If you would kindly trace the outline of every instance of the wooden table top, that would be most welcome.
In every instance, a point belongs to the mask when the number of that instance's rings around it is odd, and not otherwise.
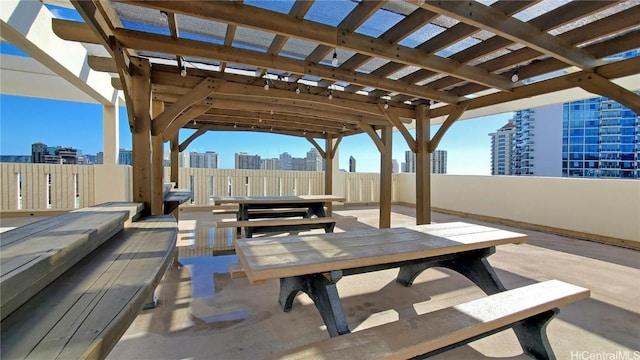
[[[238,204],[283,204],[304,203],[323,202],[336,201],[340,202],[345,201],[345,198],[337,195],[303,195],[299,196],[217,196],[213,197],[214,205],[231,203]]]
[[[527,235],[490,227],[458,222],[383,229],[378,229],[324,234],[257,239],[236,239],[236,252],[247,276],[251,283],[264,280],[324,272],[426,258],[446,254],[486,248],[510,243],[517,244],[527,242]]]

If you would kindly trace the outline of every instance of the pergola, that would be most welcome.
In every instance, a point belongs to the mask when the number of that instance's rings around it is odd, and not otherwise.
[[[325,193],[332,194],[333,159],[342,137],[367,132],[381,153],[380,227],[390,227],[391,200],[392,128],[401,132],[410,150],[416,153],[416,222],[430,223],[430,156],[447,130],[464,112],[578,87],[592,93],[612,98],[640,114],[640,97],[628,87],[615,81],[640,73],[640,56],[623,59],[617,55],[640,47],[640,1],[617,1],[400,1],[136,1],[71,1],[85,22],[53,19],[53,30],[61,39],[104,46],[109,56],[88,56],[88,65],[92,70],[113,73],[112,85],[124,93],[133,140],[133,200],[145,203],[152,213],[162,213],[162,143],[171,143],[171,180],[177,183],[178,153],[206,131],[257,131],[304,137],[315,146],[326,161]],[[180,144],[179,130],[192,128],[196,132]],[[442,124],[433,136],[429,133],[431,124]],[[415,127],[415,137],[408,131]]]

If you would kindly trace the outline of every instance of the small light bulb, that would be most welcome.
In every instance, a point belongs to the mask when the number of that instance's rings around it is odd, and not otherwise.
[[[187,71],[185,67],[183,67],[180,72],[180,76],[182,77],[186,77],[187,75]]]
[[[337,52],[334,50],[332,61],[332,65],[335,67],[339,66],[338,65],[338,59]]]
[[[518,70],[515,70],[511,78],[512,82],[516,83],[519,79]]]
[[[331,89],[328,96],[329,101],[330,100],[334,99],[333,98],[333,92]]]
[[[274,113],[274,111],[272,110],[270,110],[270,115],[273,115]]]
[[[300,94],[300,89],[298,86],[295,91],[297,93],[295,94]]]
[[[234,123],[234,128],[237,128],[237,123]]]
[[[195,118],[193,121],[193,125],[197,125],[196,120]]]
[[[389,104],[388,101],[385,101],[384,108],[385,110],[389,108]]]
[[[265,79],[264,90],[267,91],[269,90],[269,85],[267,79]]]

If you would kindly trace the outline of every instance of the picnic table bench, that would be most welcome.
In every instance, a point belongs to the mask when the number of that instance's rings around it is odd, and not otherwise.
[[[217,221],[215,226],[219,228],[230,227],[236,227],[239,235],[244,226],[246,238],[252,238],[254,233],[319,229],[323,229],[328,233],[333,232],[336,222],[357,221],[357,218],[352,216],[334,217],[327,216],[325,209],[327,203],[334,201],[344,201],[343,197],[328,195],[310,195],[308,196],[291,196],[217,197],[213,198],[215,205],[234,204],[238,206],[236,214],[236,221]]]
[[[588,290],[560,282],[508,291],[502,284],[487,259],[499,245],[524,243],[528,239],[526,235],[479,225],[457,222],[413,226],[409,227],[262,239],[237,239],[236,252],[245,274],[251,283],[272,279],[280,279],[279,305],[287,312],[292,310],[293,301],[300,291],[309,295],[321,315],[331,339],[316,343],[282,354],[282,358],[300,358],[313,354],[334,358],[408,358],[424,354],[432,355],[508,328],[513,328],[525,352],[540,358],[554,358],[545,335],[546,324],[556,313],[557,307],[588,296]],[[419,274],[432,267],[445,267],[456,271],[469,279],[490,296],[437,314],[425,314],[413,319],[351,333],[338,293],[337,282],[344,276],[399,267],[397,283],[409,287]],[[434,326],[442,329],[420,331]],[[338,349],[346,350],[344,354],[338,354]],[[482,317],[474,317],[474,314],[486,314]],[[537,296],[538,291],[548,295]],[[473,316],[463,316],[467,312]],[[371,343],[371,349],[365,347]]]
[[[0,242],[0,253],[2,264],[0,279],[0,303],[2,311],[0,359],[48,358],[104,358],[123,334],[142,308],[156,306],[153,291],[171,262],[177,236],[177,222],[170,214],[140,218],[142,204],[130,203],[108,203],[97,206],[81,209],[26,225],[3,233]]]

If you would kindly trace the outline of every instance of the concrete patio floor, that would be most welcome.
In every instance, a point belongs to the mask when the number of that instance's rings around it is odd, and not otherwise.
[[[256,359],[328,337],[319,314],[307,296],[302,294],[297,297],[291,312],[285,314],[277,304],[278,281],[271,281],[251,286],[245,278],[231,279],[228,272],[229,264],[237,262],[235,255],[212,256],[216,234],[211,228],[213,223],[225,216],[212,216],[210,210],[180,212],[180,233],[178,241],[183,267],[169,269],[157,290],[159,304],[156,309],[142,311],[109,355],[108,359]],[[525,233],[529,236],[528,244],[499,246],[489,260],[506,288],[513,288],[548,279],[557,279],[591,289],[591,298],[562,307],[559,316],[552,320],[547,329],[549,339],[557,359],[640,359],[640,252],[628,249],[434,212],[433,222],[465,221]],[[485,296],[477,287],[457,273],[443,269],[430,269],[419,276],[411,289],[394,283],[396,269],[344,277],[337,285],[350,328],[354,331],[450,306],[480,297]],[[512,331],[508,330],[434,357],[432,359],[526,359]],[[335,232],[377,227],[378,208],[351,207],[339,208],[333,209],[336,215],[355,215],[359,222],[338,224]],[[405,206],[393,206],[392,226],[413,225],[415,210]]]

